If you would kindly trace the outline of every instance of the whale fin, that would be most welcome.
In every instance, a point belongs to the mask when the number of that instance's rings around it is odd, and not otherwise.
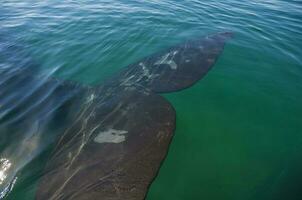
[[[103,92],[103,94],[110,92],[109,96],[104,95],[96,98],[92,101],[90,106],[81,114],[81,118],[73,124],[60,141],[55,150],[47,165],[36,195],[36,200],[53,199],[107,199],[116,200],[121,199],[125,200],[144,199],[148,188],[153,179],[156,175],[162,161],[165,157],[175,128],[175,111],[169,102],[159,95],[142,89],[133,88],[124,87],[126,88],[111,88]]]

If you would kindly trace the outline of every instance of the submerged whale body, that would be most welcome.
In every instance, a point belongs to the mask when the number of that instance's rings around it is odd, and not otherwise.
[[[124,68],[121,72],[97,87],[83,87],[72,83],[46,78],[44,82],[36,85],[35,79],[21,78],[16,82],[14,76],[0,83],[1,89],[9,88],[0,95],[0,105],[4,105],[6,113],[2,115],[0,128],[16,131],[18,129],[32,130],[35,125],[39,133],[50,129],[55,131],[52,142],[57,144],[47,163],[36,193],[36,200],[55,199],[74,199],[78,200],[109,199],[113,200],[120,199],[144,199],[150,184],[158,172],[161,163],[165,157],[174,132],[176,115],[173,106],[158,93],[172,92],[186,88],[194,84],[208,72],[222,52],[226,41],[232,37],[232,33],[227,32],[212,35],[199,39],[191,40],[145,58]],[[21,85],[25,88],[38,87],[35,91],[23,97],[16,95],[8,95],[16,100],[24,98],[16,105],[10,105],[7,95],[12,88],[16,88]],[[7,151],[6,155],[15,155],[18,159],[23,155],[34,155],[39,153],[38,148],[33,147],[16,153]],[[20,167],[11,168],[11,181]],[[36,132],[26,135],[29,141],[36,137]],[[10,112],[19,114],[17,119],[10,117]],[[43,140],[43,135],[38,133],[39,143]],[[16,120],[23,123],[15,128]],[[42,88],[47,88],[47,95]],[[52,124],[59,124],[54,129]],[[48,113],[47,109],[53,111]]]
[[[187,42],[150,56],[138,62],[127,67],[102,86],[98,88],[93,97],[89,108],[81,113],[81,117],[65,132],[47,165],[45,175],[42,179],[37,194],[37,199],[144,199],[148,188],[156,174],[165,156],[175,128],[175,112],[170,103],[156,93],[161,92],[170,92],[183,89],[190,86],[205,75],[212,66],[222,51],[226,40],[231,37],[231,33],[221,33],[200,39]]]

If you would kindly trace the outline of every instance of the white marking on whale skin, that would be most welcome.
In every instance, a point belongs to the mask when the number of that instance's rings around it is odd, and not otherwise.
[[[135,82],[131,80],[136,76],[134,75],[132,75],[128,77],[122,81],[121,85],[124,86],[130,86]]]
[[[126,134],[129,132],[124,130],[109,129],[105,131],[100,133],[94,138],[94,142],[99,143],[120,143],[125,141],[126,139],[125,134]]]
[[[121,84],[122,86],[126,86],[128,87],[141,81],[143,78],[152,79],[158,76],[158,75],[152,73],[143,62],[141,62],[138,64],[141,68],[142,66],[142,71],[136,72],[137,73],[130,76],[129,76],[122,80]]]
[[[147,67],[143,62],[140,62],[139,65],[140,66],[142,67],[142,73],[139,74],[139,76],[137,80],[138,82],[144,78],[146,77],[147,79],[152,81],[152,79],[154,80],[155,78],[159,76],[159,74],[155,74],[152,72],[150,72],[150,71]]]
[[[89,97],[88,95],[87,102],[90,102],[94,100],[96,96],[94,95],[96,94],[91,94]]]
[[[169,60],[161,62],[156,62],[155,65],[158,65],[165,64],[169,65],[172,70],[176,70],[178,66],[177,65],[173,60]]]
[[[138,64],[142,67],[143,71],[143,76],[150,78],[152,77],[152,72],[151,74],[149,70],[145,65],[145,64],[141,62],[141,63]]]
[[[170,52],[161,57],[162,58],[153,64],[156,65],[160,65],[165,64],[169,65],[172,70],[176,70],[178,66],[177,65],[173,59],[174,57],[178,52],[179,51],[172,51],[174,52]],[[172,54],[172,58],[171,59],[167,59],[171,56]]]

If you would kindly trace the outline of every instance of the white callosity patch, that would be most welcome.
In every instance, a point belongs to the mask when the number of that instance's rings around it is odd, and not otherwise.
[[[161,57],[162,58],[153,64],[158,65],[166,64],[169,65],[172,70],[176,70],[177,69],[177,65],[173,59],[174,57],[178,52],[179,51],[172,51],[174,52],[170,52]]]
[[[94,142],[99,143],[120,143],[125,141],[126,139],[125,133],[126,134],[129,132],[124,130],[108,129],[108,130],[101,132],[94,138]]]

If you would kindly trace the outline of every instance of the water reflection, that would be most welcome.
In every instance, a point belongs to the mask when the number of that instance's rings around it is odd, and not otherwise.
[[[7,193],[11,191],[15,184],[17,179],[17,177],[11,177],[9,170],[11,170],[12,164],[12,163],[9,159],[5,158],[1,158],[0,161],[0,186],[1,190],[0,195],[0,199],[4,198],[7,194]],[[7,180],[10,179],[12,180]],[[12,178],[14,179],[11,179]]]
[[[1,158],[0,161],[0,185],[2,185],[5,180],[7,176],[7,172],[10,168],[12,164],[11,163],[8,159],[4,158]]]

